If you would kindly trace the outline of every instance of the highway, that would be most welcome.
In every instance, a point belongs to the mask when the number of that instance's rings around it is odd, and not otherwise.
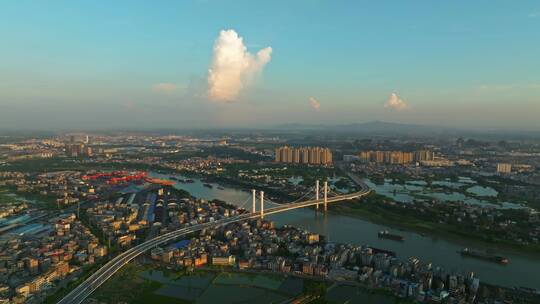
[[[258,218],[261,216],[259,212],[245,213],[237,216],[185,227],[156,237],[131,248],[115,257],[95,272],[83,282],[57,303],[60,304],[80,304],[113,275],[125,265],[138,256],[153,248],[195,232],[210,228],[214,228],[229,224]],[[320,204],[324,204],[324,198],[317,200],[311,200],[288,204],[281,205],[264,210],[264,216],[296,209],[303,208]],[[327,203],[333,203],[345,200],[349,200],[365,196],[371,192],[369,188],[359,180],[354,180],[362,189],[356,192],[327,198]]]

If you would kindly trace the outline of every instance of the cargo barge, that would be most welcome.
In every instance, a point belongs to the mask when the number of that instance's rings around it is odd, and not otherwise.
[[[395,234],[389,233],[389,232],[385,230],[383,231],[379,231],[378,236],[380,238],[388,239],[396,241],[404,241],[405,239],[403,236]]]
[[[508,264],[509,262],[508,258],[502,256],[494,255],[478,251],[472,250],[468,248],[465,248],[458,252],[463,256],[470,257],[471,257],[501,264]]]
[[[190,179],[184,179],[180,181],[183,183],[194,183],[194,180]]]

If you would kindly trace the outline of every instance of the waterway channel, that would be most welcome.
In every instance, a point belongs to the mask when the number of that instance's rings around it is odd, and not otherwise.
[[[540,257],[532,256],[504,249],[477,247],[474,241],[442,239],[434,236],[424,235],[409,231],[400,231],[392,227],[376,224],[360,218],[336,214],[329,212],[327,214],[317,213],[310,209],[300,209],[267,217],[279,225],[291,225],[309,230],[326,236],[329,241],[371,246],[395,251],[400,259],[405,260],[410,256],[418,257],[423,262],[432,262],[434,266],[439,266],[448,271],[460,273],[474,272],[482,281],[508,287],[521,286],[540,289]],[[203,185],[203,181],[192,177],[193,183],[176,183],[175,187],[186,190],[196,197],[209,200],[214,199],[219,199],[235,205],[240,205],[250,199],[251,193],[222,185],[213,184],[212,188]],[[465,247],[493,250],[497,254],[507,256],[511,263],[503,265],[471,258],[463,257],[457,252]],[[389,230],[404,236],[406,240],[401,242],[378,238],[377,233],[381,230]],[[153,177],[168,178],[168,175],[153,173]]]

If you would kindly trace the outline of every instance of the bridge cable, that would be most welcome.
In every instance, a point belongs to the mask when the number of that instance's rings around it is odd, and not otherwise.
[[[311,187],[306,193],[299,198],[292,202],[288,203],[289,204],[293,204],[298,202],[305,198],[308,194],[312,194],[314,189],[314,187]]]
[[[236,207],[238,208],[242,208],[248,210],[244,207],[247,207],[247,203],[251,201],[252,197],[250,196],[248,197],[247,197],[245,201],[241,204]]]

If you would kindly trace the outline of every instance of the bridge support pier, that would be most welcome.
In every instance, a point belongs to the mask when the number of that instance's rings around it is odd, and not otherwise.
[[[325,213],[327,211],[328,197],[327,198],[328,192],[328,183],[326,180],[324,183],[324,209]]]
[[[315,191],[316,195],[316,199],[318,202],[319,198],[319,191],[320,193],[319,184],[319,180],[316,180],[316,187]],[[318,212],[319,207],[319,203],[317,203],[316,205],[316,209]]]
[[[255,213],[256,211],[256,190],[254,189],[252,189],[252,213]]]
[[[260,191],[260,205],[261,203],[260,209],[260,213],[261,219],[264,219],[264,191]]]

